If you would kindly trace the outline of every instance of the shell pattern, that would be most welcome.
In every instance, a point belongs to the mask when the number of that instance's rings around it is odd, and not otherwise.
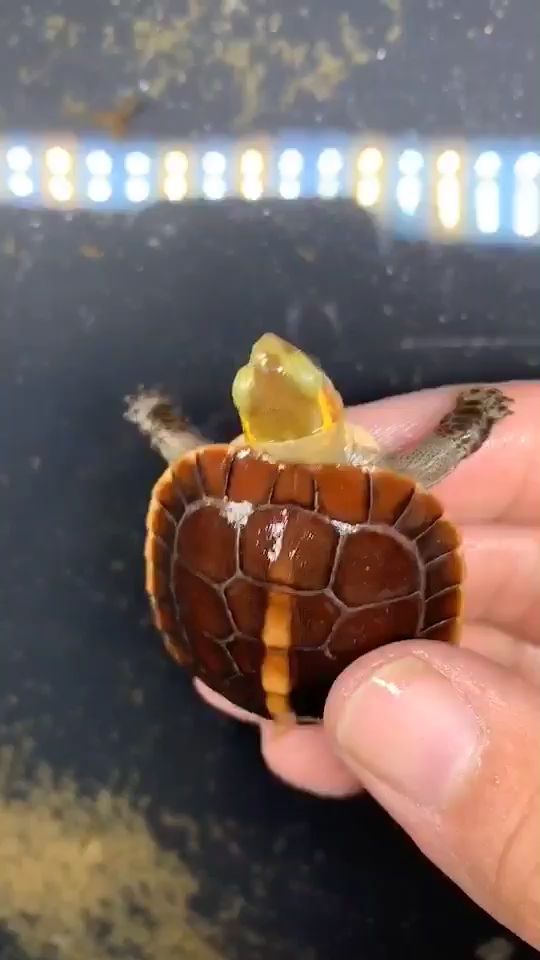
[[[380,469],[345,466],[300,466],[275,463],[248,450],[215,444],[193,451],[168,468],[154,487],[147,519],[146,557],[147,583],[155,623],[171,656],[235,704],[266,718],[293,713],[299,723],[320,720],[329,688],[344,668],[362,654],[389,642],[419,636],[455,642],[461,612],[463,571],[458,531],[444,516],[440,502],[404,476]]]

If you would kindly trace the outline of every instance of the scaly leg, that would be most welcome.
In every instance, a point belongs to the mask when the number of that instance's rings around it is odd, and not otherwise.
[[[458,394],[453,408],[440,422],[436,429],[410,452],[384,456],[380,465],[409,476],[426,488],[437,484],[453,471],[459,463],[478,450],[488,438],[495,424],[512,413],[512,400],[496,387],[470,387]]]
[[[149,438],[151,446],[171,465],[188,451],[203,445],[207,442],[200,434],[191,427],[174,408],[168,397],[156,390],[148,390],[141,389],[136,395],[124,398],[128,408],[124,415],[127,420],[135,424],[143,434]]]

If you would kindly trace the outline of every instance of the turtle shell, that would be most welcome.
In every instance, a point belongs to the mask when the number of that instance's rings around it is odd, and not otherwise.
[[[305,466],[275,463],[251,451],[226,445],[208,445],[186,455],[165,471],[154,488],[147,518],[146,581],[155,623],[170,654],[232,703],[266,718],[292,712],[299,723],[320,720],[329,689],[343,669],[361,655],[384,644],[408,638],[422,637],[452,642],[457,636],[461,607],[462,564],[458,531],[442,514],[440,502],[404,476],[381,469],[334,465]]]

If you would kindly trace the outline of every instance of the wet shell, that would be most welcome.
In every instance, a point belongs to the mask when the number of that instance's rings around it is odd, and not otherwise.
[[[462,601],[460,539],[455,527],[443,517],[439,500],[400,475],[380,469],[365,469],[349,466],[300,466],[276,464],[247,450],[234,450],[227,445],[210,445],[183,457],[159,479],[153,491],[147,521],[146,578],[155,623],[171,656],[236,705],[265,717],[293,712],[299,722],[321,719],[328,690],[345,667],[367,651],[397,640],[422,636],[452,643],[457,637]]]

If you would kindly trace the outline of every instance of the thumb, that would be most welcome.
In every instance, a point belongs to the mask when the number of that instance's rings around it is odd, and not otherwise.
[[[406,641],[366,655],[350,667],[335,684],[326,703],[325,724],[337,752],[370,793],[410,835],[424,853],[482,907],[533,946],[540,948],[540,695],[523,680],[473,652],[430,641]]]

